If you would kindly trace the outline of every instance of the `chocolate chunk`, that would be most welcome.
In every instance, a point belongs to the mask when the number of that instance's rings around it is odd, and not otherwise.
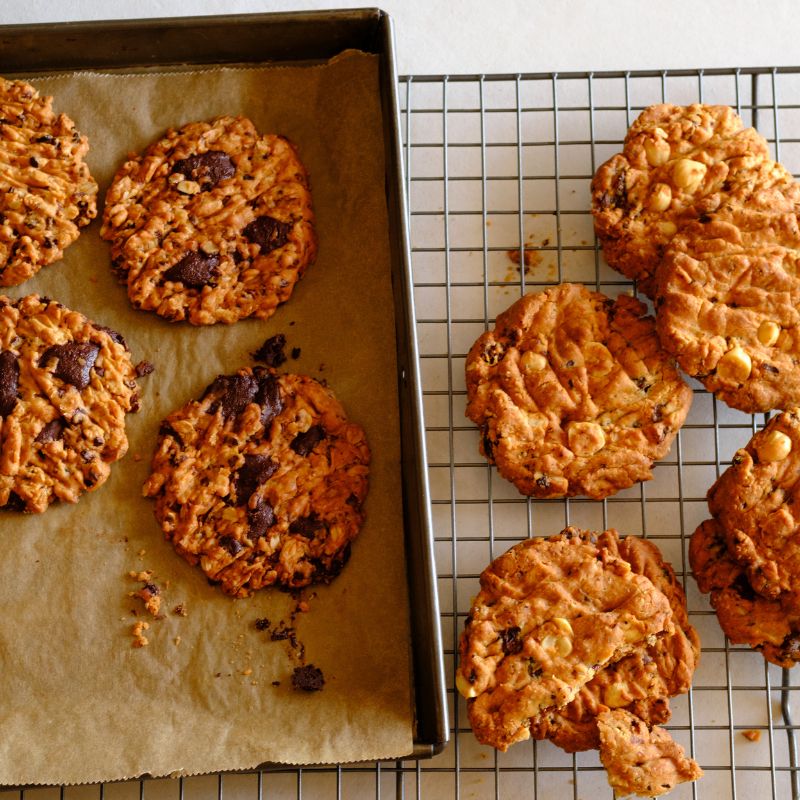
[[[218,541],[219,545],[227,551],[231,556],[235,556],[244,549],[242,544],[236,539],[230,536],[221,536]]]
[[[292,223],[285,223],[266,215],[257,218],[243,229],[243,235],[252,243],[259,245],[262,254],[270,252],[285,245],[288,240],[288,236],[293,227]]]
[[[162,281],[182,282],[188,288],[201,288],[209,283],[212,279],[218,275],[218,268],[221,259],[217,253],[208,255],[200,251],[191,251],[162,275]]]
[[[254,359],[265,363],[271,367],[277,367],[284,363],[287,359],[284,350],[286,342],[285,334],[279,333],[265,340],[261,347],[252,354]]]
[[[283,407],[278,379],[273,375],[259,376],[258,385],[258,389],[255,400],[262,408],[261,421],[265,428],[265,434],[268,433],[268,426],[272,421],[281,411]]]
[[[46,424],[35,438],[35,442],[43,444],[56,440],[61,439],[66,424],[62,417],[58,417]]]
[[[245,504],[253,493],[274,474],[279,465],[267,455],[247,454],[243,466],[239,468],[235,480],[236,497],[240,505]]]
[[[186,177],[200,184],[202,190],[206,191],[212,188],[221,181],[234,176],[236,168],[229,155],[222,151],[212,150],[205,153],[196,154],[174,163],[173,173],[181,173]]]
[[[523,647],[523,641],[519,637],[521,630],[519,627],[511,627],[500,632],[500,637],[502,641],[502,646],[503,652],[507,655],[514,655],[520,653]]]
[[[308,664],[294,669],[292,677],[292,685],[294,689],[309,692],[321,690],[325,682],[322,670],[316,667],[312,664]]]
[[[135,368],[135,372],[137,377],[143,377],[150,374],[154,371],[155,367],[150,361],[143,360],[136,364]]]
[[[301,353],[301,348],[299,347],[294,347],[291,351],[291,359],[296,360],[300,357]]]
[[[25,501],[18,495],[15,492],[11,491],[5,504],[0,508],[7,510],[20,512],[25,511],[26,505]]]
[[[349,542],[329,563],[325,563],[322,559],[310,559],[315,571],[315,577],[317,581],[328,584],[341,573],[342,570],[349,560],[351,553],[351,546]]]
[[[104,332],[114,341],[119,344],[123,345],[127,351],[127,344],[124,338],[121,334],[109,327],[95,324],[94,327],[98,330]]]
[[[55,358],[58,362],[53,374],[57,377],[79,389],[83,389],[87,387],[90,381],[90,372],[96,360],[100,348],[96,344],[76,342],[71,342],[61,345],[55,345],[48,348],[39,360],[39,368],[46,368],[49,362]]]
[[[295,519],[289,524],[289,533],[298,533],[309,539],[313,539],[316,531],[323,527],[323,522],[318,517],[314,512],[305,517]]]
[[[56,140],[53,136],[48,134],[46,134],[36,137],[33,141],[36,143],[40,143],[55,144]]]
[[[6,417],[13,412],[18,400],[17,396],[19,375],[19,365],[17,357],[13,352],[6,350],[0,352],[0,416]]]
[[[305,432],[297,434],[290,444],[291,449],[300,456],[308,456],[319,442],[325,438],[325,429],[320,425],[316,425],[311,427]]]
[[[260,497],[255,508],[248,508],[248,513],[249,532],[252,538],[258,538],[265,535],[268,530],[274,525],[276,520],[273,507],[267,502]]]
[[[215,393],[221,393],[222,397],[210,406],[210,410],[213,414],[221,406],[223,417],[227,419],[241,413],[250,403],[254,402],[259,386],[255,378],[249,375],[230,375],[226,376],[218,376],[202,397]]]
[[[754,601],[758,597],[744,574],[738,576],[736,580],[731,584],[731,588],[742,598],[747,601]]]

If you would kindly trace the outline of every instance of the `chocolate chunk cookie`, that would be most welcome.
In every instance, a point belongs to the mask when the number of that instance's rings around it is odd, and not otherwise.
[[[674,741],[666,730],[649,726],[639,718],[623,710],[605,711],[597,717],[600,734],[600,758],[607,772],[609,782],[617,796],[627,796],[633,794],[645,797],[659,796],[672,790],[678,784],[696,780],[704,774],[697,762],[686,756],[683,748]]]
[[[592,182],[592,210],[596,232],[608,264],[636,282],[639,290],[652,297],[654,289],[654,273],[666,246],[683,224],[716,210],[734,195],[740,201],[753,198],[753,170],[770,157],[767,143],[753,128],[744,128],[742,121],[730,107],[695,104],[686,107],[661,104],[646,108],[629,129],[622,152],[614,156],[599,168]],[[791,176],[783,170],[783,178],[791,182]]]
[[[80,230],[96,216],[97,185],[83,160],[89,148],[87,139],[76,130],[73,121],[64,114],[56,115],[52,108],[52,97],[43,97],[30,85],[22,81],[11,81],[0,78],[0,160],[2,175],[0,179],[0,287],[17,285],[62,257],[64,249],[77,239]]]
[[[773,599],[786,592],[800,596],[797,580],[800,568],[800,548],[797,538],[800,516],[800,501],[796,496],[800,487],[800,411],[795,409],[773,417],[764,429],[755,434],[745,447],[736,452],[731,465],[717,480],[708,493],[709,510],[719,521],[729,551],[735,560],[745,568],[749,582],[755,591]]]
[[[198,566],[229,595],[243,597],[260,588],[276,584],[294,588],[331,580],[342,570],[363,520],[362,504],[367,494],[370,453],[362,428],[349,421],[332,391],[311,378],[257,367],[217,378],[199,400],[193,401],[169,415],[162,425],[150,476],[144,486],[144,495],[155,498],[155,514],[167,538],[187,561]]]
[[[656,308],[658,332],[663,346],[676,357],[681,367],[727,404],[745,412],[760,412],[800,405],[800,280],[796,267],[800,254],[800,226],[794,211],[779,212],[735,208],[723,208],[702,222],[691,223],[674,239],[657,272]]]
[[[83,492],[98,489],[109,476],[111,464],[126,454],[128,443],[125,431],[125,414],[139,408],[135,369],[122,336],[51,300],[30,294],[18,301],[0,296],[0,487],[0,508],[40,513],[57,500],[74,503]]]
[[[748,581],[745,569],[735,561],[727,549],[723,532],[718,521],[711,519],[702,523],[691,537],[689,554],[691,566],[700,591],[710,594],[710,601],[715,610],[721,627],[729,640],[735,644],[746,644],[761,652],[765,659],[781,667],[790,668],[800,661],[800,607],[796,597],[784,594],[772,600],[755,592]]]
[[[107,194],[101,236],[110,241],[113,264],[135,307],[153,311],[170,320],[187,320],[193,324],[231,323],[249,316],[267,318],[290,297],[294,286],[315,258],[317,246],[308,177],[293,145],[282,136],[259,134],[249,119],[225,116],[206,122],[193,122],[167,135],[121,166]]]
[[[659,633],[673,631],[672,612],[668,598],[647,578],[633,571],[629,563],[611,552],[594,533],[568,528],[555,537],[523,541],[495,560],[480,576],[481,589],[473,603],[459,643],[460,660],[455,685],[468,702],[469,719],[478,740],[501,750],[530,737],[530,719],[572,702],[579,690],[607,665],[648,644],[654,644]]]
[[[645,305],[626,295],[614,301],[579,284],[563,284],[545,291],[526,295],[497,317],[495,330],[484,333],[471,348],[466,361],[467,416],[480,427],[482,454],[524,494],[539,497],[560,497],[581,494],[600,500],[639,481],[652,479],[652,462],[665,456],[690,407],[692,396],[670,358],[660,347],[652,318],[644,315]]]
[[[653,542],[630,536],[620,541],[615,531],[607,531],[598,536],[598,545],[629,563],[634,572],[649,579],[669,600],[673,618],[673,629],[659,636],[655,643],[645,645],[620,660],[605,667],[580,689],[575,698],[563,708],[533,718],[530,723],[531,737],[538,739],[549,739],[568,752],[596,749],[600,746],[597,715],[608,708],[623,708],[651,725],[665,723],[670,719],[669,697],[688,691],[700,654],[700,643],[698,635],[688,618],[685,594],[672,569]]]

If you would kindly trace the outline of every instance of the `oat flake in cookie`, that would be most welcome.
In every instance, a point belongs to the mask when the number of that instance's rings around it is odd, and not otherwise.
[[[80,230],[96,216],[97,185],[83,160],[89,148],[87,139],[76,130],[73,121],[63,113],[56,116],[52,109],[52,97],[41,97],[33,87],[22,81],[10,81],[0,78],[0,219],[0,287],[17,285],[62,257],[64,249],[77,239]]]
[[[467,416],[481,428],[481,452],[524,494],[539,497],[560,497],[581,494],[598,500],[651,477],[652,462],[665,456],[691,405],[692,392],[680,377],[670,357],[660,348],[652,318],[644,315],[645,305],[626,295],[613,301],[578,284],[563,284],[544,291],[526,295],[497,317],[495,330],[484,333],[471,348],[466,361]]]
[[[111,464],[126,454],[128,443],[125,431],[125,414],[139,408],[135,371],[126,344],[120,335],[49,299],[31,295],[16,301],[0,296],[0,507],[41,513],[54,501],[76,502],[83,492],[98,489],[109,476]]]
[[[268,318],[291,294],[294,286],[315,258],[317,247],[308,177],[293,145],[283,136],[259,134],[250,119],[225,116],[206,122],[192,122],[166,135],[120,167],[107,194],[101,236],[111,242],[112,263],[135,307],[154,311],[169,320],[187,320],[193,324],[231,323],[249,316]]]
[[[144,495],[155,498],[155,514],[167,538],[187,561],[198,566],[229,595],[243,597],[260,588],[275,584],[292,588],[333,580],[349,559],[350,545],[363,523],[362,505],[367,494],[370,453],[362,427],[349,421],[331,390],[311,378],[257,367],[217,378],[199,400],[190,402],[167,417],[162,425],[150,475],[144,487]]]

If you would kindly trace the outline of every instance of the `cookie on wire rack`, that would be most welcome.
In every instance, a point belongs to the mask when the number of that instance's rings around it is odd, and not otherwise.
[[[73,121],[65,114],[56,114],[52,107],[53,97],[40,95],[34,87],[24,81],[0,79],[0,240],[0,286],[16,286],[35,274],[43,267],[59,260],[65,249],[76,240],[80,232],[96,215],[97,186],[84,159],[89,149],[87,138],[77,131]]]
[[[112,264],[136,308],[153,311],[171,321],[185,320],[196,325],[233,322],[251,316],[267,318],[291,296],[294,286],[316,257],[317,245],[308,176],[294,146],[283,136],[259,133],[251,121],[243,117],[222,116],[207,122],[194,122],[169,132],[139,155],[132,156],[117,173],[107,193],[101,235],[111,242]]]

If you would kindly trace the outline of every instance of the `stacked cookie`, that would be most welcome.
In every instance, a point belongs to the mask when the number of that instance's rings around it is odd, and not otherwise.
[[[767,142],[727,107],[658,105],[646,109],[631,127],[622,151],[599,168],[592,184],[594,225],[608,263],[636,281],[639,289],[655,300],[658,334],[664,348],[676,358],[682,369],[731,406],[749,413],[788,408],[800,403],[800,336],[796,330],[800,315],[800,282],[795,265],[800,255],[800,230],[796,215],[800,200],[800,188],[786,169],[769,157]]]
[[[691,538],[690,561],[700,590],[708,593],[722,628],[732,642],[749,645],[762,653],[765,659],[782,667],[791,667],[800,661],[800,592],[796,578],[800,564],[800,551],[797,546],[797,532],[800,507],[800,411],[796,409],[778,414],[742,448],[736,452],[731,465],[708,491],[708,504],[713,518],[702,523]]]
[[[525,540],[494,561],[480,576],[481,590],[474,600],[460,640],[460,661],[456,677],[457,690],[467,699],[469,719],[478,740],[501,750],[527,738],[550,739],[569,752],[599,748],[613,785],[620,791],[651,796],[668,791],[679,782],[699,778],[700,768],[656,725],[669,720],[669,697],[687,691],[699,654],[699,640],[686,615],[685,597],[672,569],[652,543],[631,536],[621,541],[613,529],[599,534],[569,527],[556,536]],[[635,749],[619,745],[638,727],[642,732]]]

